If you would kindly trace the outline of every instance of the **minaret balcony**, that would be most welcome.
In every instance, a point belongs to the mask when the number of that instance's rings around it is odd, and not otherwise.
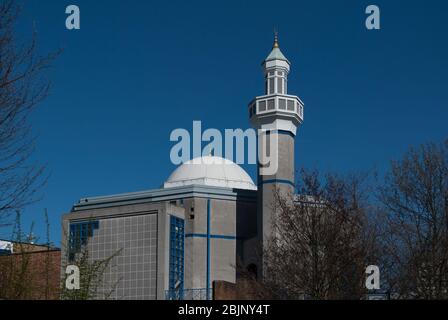
[[[272,114],[276,114],[284,116],[291,116],[297,119],[299,123],[303,123],[304,109],[304,105],[302,101],[296,96],[290,95],[274,94],[272,95],[268,95],[257,97],[249,103],[249,118],[251,119],[256,116],[258,117],[269,116]]]

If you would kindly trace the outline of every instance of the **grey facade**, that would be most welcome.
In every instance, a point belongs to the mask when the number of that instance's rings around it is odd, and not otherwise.
[[[86,222],[98,222],[98,228],[88,240],[88,247],[92,259],[105,259],[120,251],[113,259],[110,267],[105,274],[103,291],[107,294],[115,283],[116,288],[110,298],[114,299],[165,299],[177,293],[170,285],[171,242],[170,223],[171,217],[179,218],[184,224],[184,242],[183,291],[187,294],[199,294],[205,297],[210,294],[212,281],[221,280],[235,282],[237,263],[244,263],[243,243],[248,239],[256,237],[256,200],[256,191],[248,190],[234,190],[226,188],[194,185],[113,196],[83,199],[73,207],[72,212],[63,216],[63,224],[66,230],[70,230],[70,225]],[[62,256],[68,257],[70,249],[69,237],[65,237]],[[98,298],[105,298],[101,293]]]

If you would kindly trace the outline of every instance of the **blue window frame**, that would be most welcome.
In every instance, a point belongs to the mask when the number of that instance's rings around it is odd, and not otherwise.
[[[68,249],[69,260],[74,260],[75,254],[80,252],[81,248],[87,244],[88,238],[92,237],[94,230],[99,229],[99,221],[88,221],[86,222],[79,222],[70,224],[69,240],[69,251]]]
[[[170,249],[169,272],[169,290],[175,290],[178,292],[182,292],[184,288],[184,238],[185,234],[184,225],[184,220],[180,218],[174,216],[170,216]]]

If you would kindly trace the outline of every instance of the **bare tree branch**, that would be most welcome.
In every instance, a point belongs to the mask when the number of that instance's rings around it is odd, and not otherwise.
[[[387,274],[397,296],[403,298],[432,299],[448,299],[448,141],[439,145],[431,143],[415,148],[411,148],[405,155],[401,161],[393,161],[390,172],[387,176],[383,185],[379,189],[379,198],[383,205],[383,209],[386,213],[386,237],[384,237],[383,251],[391,269]]]
[[[321,183],[318,173],[302,170],[301,175],[301,183],[300,194],[292,204],[278,192],[276,196],[277,216],[274,223],[274,232],[270,243],[263,253],[263,266],[266,272],[265,285],[279,296],[286,298],[301,299],[305,298],[320,299],[360,299],[365,293],[364,283],[366,266],[376,259],[375,239],[376,232],[367,216],[368,205],[363,184],[364,178],[360,176],[341,177],[328,173]]]
[[[37,45],[37,39],[35,31],[29,44],[23,45],[17,45],[14,33],[14,26],[20,12],[19,6],[12,0],[2,0],[0,4],[0,219],[36,200],[36,192],[47,180],[43,177],[44,167],[31,162],[30,158],[35,148],[35,139],[32,135],[29,121],[30,111],[47,96],[51,84],[44,78],[44,71],[59,52],[41,57],[36,53]]]

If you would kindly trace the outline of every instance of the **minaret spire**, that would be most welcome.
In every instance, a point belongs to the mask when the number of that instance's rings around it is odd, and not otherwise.
[[[278,32],[276,28],[274,28],[274,40],[273,49],[275,48],[279,48],[278,36]]]

